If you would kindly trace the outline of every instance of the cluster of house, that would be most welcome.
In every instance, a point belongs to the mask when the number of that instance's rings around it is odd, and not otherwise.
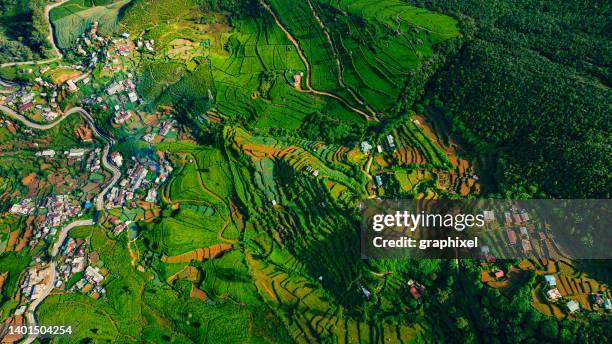
[[[129,102],[134,103],[139,100],[138,96],[136,92],[136,86],[132,80],[132,75],[128,73],[128,78],[122,81],[116,81],[110,84],[104,91],[109,95],[119,95],[124,92],[126,92]],[[114,122],[117,124],[123,124],[132,116],[132,112],[124,109],[121,105],[115,103],[114,108]]]
[[[110,224],[114,226],[113,233],[116,236],[120,235],[124,230],[128,228],[128,226],[133,222],[129,221],[124,222],[119,219],[115,217],[110,217],[109,220]]]
[[[508,227],[509,226],[513,224],[518,226],[528,222],[530,219],[528,212],[524,209],[520,210],[514,207],[509,210],[511,211],[504,211],[505,223]]]
[[[86,164],[86,169],[91,172],[95,172],[99,170],[100,170],[101,166],[100,155],[101,157],[101,148],[97,148],[92,151],[92,152],[87,159]]]
[[[57,98],[58,94],[57,90],[57,86],[43,80],[39,76],[35,79],[42,89],[41,93],[38,91],[34,92],[31,88],[22,88],[11,94],[2,97],[0,104],[5,104],[22,114],[28,113],[37,109],[42,115],[45,120],[52,121],[58,117],[58,112]]]
[[[557,302],[563,298],[562,294],[557,287],[557,282],[555,276],[551,274],[544,275],[545,288],[544,288],[547,299],[551,302]],[[590,301],[592,302],[594,307],[598,307],[607,311],[612,311],[612,304],[609,298],[605,295],[597,294],[593,293],[590,297]],[[570,300],[565,303],[566,310],[570,313],[577,313],[580,309],[580,303],[575,300]]]
[[[520,227],[519,232],[520,233],[521,245],[523,252],[527,254],[532,251],[532,247],[531,243],[529,239],[529,233],[526,227]],[[514,230],[508,230],[507,234],[508,240],[511,245],[516,245],[518,241],[517,235]],[[545,235],[542,231],[541,234],[542,236],[543,234],[545,239]]]
[[[145,201],[153,203],[157,201],[157,187],[167,179],[173,169],[169,162],[165,161],[157,163],[148,158],[142,158],[139,160],[132,156],[133,165],[129,168],[125,177],[120,181],[118,186],[113,187],[107,195],[105,200],[106,204],[106,208],[122,207],[126,202],[130,202],[131,206],[135,206],[135,201],[146,194],[140,190],[148,190],[145,197]],[[157,176],[154,178],[147,178],[150,172]]]
[[[370,142],[366,141],[362,141],[360,144],[360,148],[361,152],[367,155],[371,153],[374,147],[373,146]],[[395,150],[396,146],[394,138],[391,134],[390,134],[386,136],[386,142],[388,147],[391,151]],[[383,153],[384,150],[382,144],[376,144],[376,149],[378,153]]]
[[[64,89],[72,93],[78,90],[77,82],[81,82],[86,85],[90,80],[85,73],[65,81],[64,85],[58,85],[43,79],[44,74],[51,68],[49,66],[45,66],[34,72],[36,73],[35,84],[31,86],[22,87],[15,92],[7,96],[0,96],[0,104],[5,104],[22,114],[26,114],[35,111],[43,117],[47,121],[52,121],[56,119],[61,112],[58,105],[60,98],[60,91]],[[88,68],[80,64],[73,64],[71,65],[64,65],[56,67],[58,69],[64,69],[72,71],[86,71]],[[30,68],[27,73],[34,73]]]
[[[143,49],[149,52],[154,52],[154,41],[153,39],[149,40],[143,40],[140,38],[139,38],[136,43],[136,48],[139,49]],[[123,36],[126,38],[128,37]]]
[[[175,123],[175,121],[173,120],[167,120],[163,122],[159,131],[157,134],[155,132],[151,132],[143,136],[144,141],[149,143],[153,143],[158,135],[162,137],[166,137],[166,136],[170,131]]]
[[[36,207],[34,203],[31,198],[26,198],[21,201],[12,205],[9,211],[14,214],[25,216],[32,214]]]
[[[533,249],[530,239],[530,233],[534,235],[536,234],[536,226],[531,220],[529,214],[525,209],[519,210],[513,207],[510,211],[504,211],[504,224],[509,227],[512,226],[518,227],[518,236],[514,229],[508,230],[506,234],[509,242],[512,245],[516,245],[520,239],[522,253],[527,254],[532,253]],[[546,241],[547,237],[545,231],[538,231],[538,236],[541,241]]]
[[[100,36],[98,34],[98,22],[93,22],[89,32],[85,32],[79,37],[75,43],[76,49],[76,53],[84,57],[89,57],[88,67],[93,68],[99,63],[99,54],[103,54],[107,61],[104,67],[109,69],[110,65],[109,61],[115,56],[129,56],[131,51],[131,47],[128,40],[124,40],[115,38]],[[129,38],[129,34],[123,33],[121,36],[126,39]]]
[[[317,177],[319,174],[319,170],[314,169],[314,168],[309,165],[308,164],[305,168],[306,172],[310,173],[311,174],[315,177]]]
[[[87,149],[81,148],[74,148],[67,151],[65,151],[62,153],[68,157],[68,159],[79,160],[83,158],[87,152]],[[56,154],[56,151],[52,150],[48,149],[50,150],[45,150],[35,153],[35,156],[39,157],[48,158],[54,158]],[[97,151],[98,151],[99,154],[99,148]]]
[[[44,269],[37,267],[32,267],[27,270],[27,272],[22,278],[21,285],[20,283],[21,296],[28,302],[39,299],[43,294],[46,287],[46,283],[47,279],[52,277],[50,268]],[[14,313],[17,315],[23,314],[25,312],[26,306],[22,306]]]
[[[98,22],[94,21],[89,31],[90,32],[83,32],[81,36],[77,40],[75,44],[77,54],[84,57],[89,57],[89,67],[95,67],[98,62],[98,56],[97,54],[101,47],[105,46],[108,43],[109,39],[105,37],[100,36],[99,37],[97,33],[98,29]]]
[[[41,209],[46,209],[46,215],[42,225],[50,227],[58,226],[70,217],[80,214],[81,209],[80,205],[71,202],[68,195],[55,195],[46,197],[40,202],[39,207]],[[25,216],[33,214],[36,206],[32,199],[28,198],[12,205],[9,211],[14,214]]]
[[[76,202],[71,202],[68,195],[55,195],[44,198],[39,207],[47,210],[46,216],[43,222],[43,227],[47,228],[59,226],[69,219],[69,218],[80,214],[81,210],[81,206]]]
[[[97,253],[94,252],[87,254],[85,247],[85,241],[81,239],[67,238],[60,247],[60,258],[57,269],[58,277],[55,282],[55,287],[60,288],[63,286],[72,291],[77,291],[90,292],[93,297],[97,298],[106,292],[102,285],[101,285],[105,278],[98,267],[91,266],[97,262]],[[74,284],[67,286],[69,281],[75,278],[79,278]]]
[[[366,141],[362,141],[360,144],[360,151],[364,154],[368,155],[372,153],[374,146],[370,142]],[[394,151],[396,148],[394,137],[390,134],[385,137],[387,146],[390,151]],[[374,177],[375,185],[377,187],[383,187],[383,180],[380,174]],[[376,149],[377,153],[381,154],[384,150],[382,144],[377,144]]]
[[[20,202],[13,205],[10,209],[11,213],[23,216],[35,215],[34,212],[43,217],[37,217],[36,223],[33,227],[33,234],[28,244],[30,247],[34,247],[41,240],[50,235],[54,235],[56,228],[60,226],[70,218],[76,216],[81,216],[82,206],[75,201],[71,201],[68,195],[56,195],[44,198],[37,206],[32,199],[25,199]],[[37,207],[40,211],[36,212]]]
[[[423,292],[426,288],[424,285],[410,278],[407,283],[409,293],[414,300],[419,301]],[[367,299],[370,299],[372,294],[370,290],[361,284],[357,284],[359,288]],[[322,276],[318,278],[322,281]]]

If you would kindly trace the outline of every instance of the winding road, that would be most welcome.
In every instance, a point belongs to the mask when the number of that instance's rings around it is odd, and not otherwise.
[[[339,56],[338,50],[335,45],[330,34],[326,28],[325,25],[317,13],[315,8],[311,0],[306,0],[314,17],[316,21],[317,21],[329,44],[335,57],[336,63],[338,70],[338,74],[337,78],[340,86],[346,89],[351,95],[356,102],[360,105],[365,106],[366,110],[370,113],[373,118],[376,118],[376,113],[369,105],[365,104],[363,100],[349,87],[348,88],[344,82],[343,73],[343,67],[341,62]]]
[[[0,106],[0,111],[27,126],[33,129],[40,130],[47,130],[52,128],[62,122],[65,118],[74,113],[79,113],[91,127],[95,134],[107,143],[103,150],[101,160],[103,166],[107,169],[111,171],[113,175],[111,180],[96,197],[95,204],[98,211],[104,209],[104,197],[108,192],[118,181],[121,177],[121,171],[113,164],[109,163],[108,158],[108,154],[115,140],[103,134],[95,124],[94,120],[90,113],[80,107],[76,107],[69,110],[59,119],[54,122],[46,124],[39,124],[31,121],[11,109],[4,106]],[[50,294],[54,287],[56,279],[56,263],[52,261],[49,263],[50,275],[40,298],[37,299],[30,303],[25,313],[27,324],[32,326],[36,325],[35,312],[40,303]],[[63,227],[52,249],[51,254],[52,258],[56,256],[69,231],[74,227],[93,225],[93,220],[77,220]],[[24,342],[28,344],[33,342],[38,337],[35,335],[29,335]]]
[[[111,180],[98,195],[95,202],[97,210],[103,210],[103,199],[107,192],[117,183],[121,176],[120,170],[113,164],[109,162],[108,158],[109,152],[115,142],[113,139],[102,133],[96,125],[94,120],[90,113],[81,107],[70,108],[65,114],[54,122],[43,124],[36,123],[31,121],[22,115],[3,105],[0,105],[0,111],[30,128],[38,130],[47,130],[56,126],[73,113],[78,113],[82,116],[92,129],[95,134],[107,143],[103,150],[102,154],[101,163],[107,170],[111,171],[113,175]]]
[[[41,296],[37,299],[30,303],[25,313],[26,319],[28,324],[32,325],[36,325],[35,313],[36,309],[54,288],[57,274],[56,269],[56,262],[51,261],[48,268],[50,271],[50,275],[47,280],[47,282]],[[52,259],[59,254],[59,249],[66,238],[69,231],[76,227],[85,226],[89,226],[94,224],[93,220],[89,219],[90,220],[77,220],[63,227],[52,249],[51,255]],[[32,343],[37,337],[36,335],[29,335],[23,343]]]
[[[104,167],[112,172],[112,177],[110,181],[101,191],[96,198],[95,203],[97,211],[104,209],[104,197],[113,186],[118,182],[121,177],[121,172],[115,165],[109,162],[108,158],[109,152],[112,147],[114,140],[106,135],[96,126],[95,121],[91,114],[81,107],[74,107],[65,112],[65,114],[54,122],[42,124],[33,122],[27,118],[13,110],[3,105],[0,105],[0,112],[32,129],[39,130],[48,130],[59,124],[70,115],[76,113],[80,114],[92,129],[96,136],[97,136],[106,142],[101,158],[101,162]],[[29,304],[25,313],[26,321],[29,326],[35,326],[36,322],[35,313],[38,307],[46,298],[54,288],[56,280],[56,263],[52,260],[47,267],[50,272],[44,289],[40,297]],[[70,230],[75,227],[93,225],[93,220],[77,220],[63,227],[52,249],[51,256],[53,257],[57,256],[59,249],[66,238]],[[51,59],[38,61],[26,61],[1,64],[0,67],[5,67],[19,65],[51,63],[62,58],[63,56],[55,44],[53,38],[51,23],[49,21],[49,28],[50,30],[49,39],[56,53],[57,57]],[[50,10],[64,3],[69,0],[64,0],[57,3],[50,5],[45,8],[45,13],[48,21]],[[25,338],[24,343],[30,344],[36,340],[37,335],[32,334]],[[11,84],[0,80],[0,85],[7,87],[14,86]]]

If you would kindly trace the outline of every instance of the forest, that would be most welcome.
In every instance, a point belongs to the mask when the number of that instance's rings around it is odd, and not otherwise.
[[[524,198],[609,198],[612,187],[612,178],[609,172],[612,166],[612,149],[609,143],[612,112],[610,83],[612,75],[611,4],[606,1],[566,1],[556,2],[522,1],[519,6],[513,1],[468,1],[425,0],[411,3],[455,16],[462,23],[465,43],[441,70],[428,83],[428,97],[439,100],[440,110],[453,125],[454,130],[468,142],[474,154],[483,157],[493,157],[496,167],[496,179],[500,196]]]
[[[0,0],[0,62],[17,61],[29,60],[33,58],[40,58],[45,57],[50,46],[47,40],[47,29],[46,20],[44,17],[44,6],[45,2],[42,0],[32,0],[27,2],[27,6],[22,6],[24,2],[16,0]]]

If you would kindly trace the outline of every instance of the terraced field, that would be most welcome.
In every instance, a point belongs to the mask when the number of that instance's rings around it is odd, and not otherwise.
[[[217,97],[216,96],[215,110],[230,117],[237,117],[250,121],[255,120],[253,128],[278,128],[297,129],[307,116],[316,112],[328,112],[347,122],[361,121],[360,116],[352,112],[336,100],[316,96],[302,92],[293,85],[293,76],[305,72],[306,68],[300,59],[295,47],[287,39],[282,31],[275,25],[270,17],[264,16],[256,20],[241,21],[236,24],[236,32],[229,37],[227,41],[229,56],[212,54],[211,58]]]
[[[120,10],[131,1],[129,0],[123,0],[114,2],[110,1],[101,1],[101,5],[87,6],[83,0],[72,0],[65,4],[50,11],[50,18],[56,34],[57,44],[60,49],[68,49],[73,48],[73,44],[80,35],[91,27],[95,21],[99,23],[98,32],[102,35],[108,35],[114,32],[118,29]]]
[[[377,112],[387,112],[398,98],[413,73],[421,68],[425,62],[433,56],[435,45],[457,36],[459,31],[454,20],[447,16],[414,7],[397,0],[379,1],[307,1],[296,3],[280,0],[271,0],[270,4],[283,23],[301,44],[305,55],[312,65],[312,87],[335,93],[357,106],[364,106]]]
[[[288,4],[281,0],[259,4],[256,17],[230,19],[231,28],[215,34],[208,31],[207,37],[220,43],[211,47],[208,57],[198,62],[198,68],[210,67],[211,92],[207,92],[210,108],[206,114],[216,121],[202,124],[203,130],[211,135],[203,144],[187,143],[160,144],[156,148],[169,154],[177,167],[170,182],[164,186],[163,199],[169,208],[156,224],[146,230],[147,245],[160,255],[155,263],[165,281],[175,284],[188,283],[191,298],[252,304],[261,299],[286,326],[292,339],[314,342],[331,337],[340,342],[370,341],[375,342],[420,341],[431,335],[429,326],[384,318],[379,322],[365,321],[361,310],[372,304],[361,288],[373,290],[393,314],[405,306],[405,301],[392,301],[385,295],[401,292],[403,283],[401,278],[387,288],[379,278],[371,278],[371,267],[359,259],[358,220],[353,212],[359,201],[373,195],[372,181],[368,174],[372,157],[360,150],[357,142],[342,144],[304,138],[296,132],[316,113],[323,113],[350,125],[376,122],[376,112],[385,112],[399,95],[408,75],[433,55],[432,46],[456,35],[453,21],[446,33],[412,32],[410,24],[430,28],[445,20],[405,5],[400,7],[402,27],[407,33],[390,42],[367,48],[360,58],[347,53],[359,38],[338,36],[344,29],[327,31],[327,19],[319,12],[333,4],[307,1]],[[433,137],[413,122],[408,121],[391,129],[398,148],[392,151],[383,141],[384,152],[377,154],[372,169],[397,169],[398,188],[418,195],[437,196],[435,184],[440,173],[450,171],[455,167]],[[156,58],[141,64],[145,74],[140,90],[150,99],[161,99],[189,68],[183,61]],[[388,13],[378,18],[372,10],[350,7],[371,21],[363,23],[372,31],[383,30],[393,20]],[[144,37],[156,38],[156,49],[164,51],[169,38],[153,29],[146,32]],[[421,56],[405,46],[418,36],[424,39]],[[343,22],[343,3],[329,9]],[[180,30],[152,19],[173,32],[172,39],[180,38]],[[197,41],[203,38],[188,32],[182,38]],[[159,11],[169,16],[177,14],[163,7]],[[371,84],[367,87],[356,82],[356,77]],[[386,68],[384,75],[373,67]],[[412,317],[421,317],[418,313],[409,311]]]

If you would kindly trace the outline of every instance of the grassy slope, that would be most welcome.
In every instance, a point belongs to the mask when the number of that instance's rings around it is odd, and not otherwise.
[[[265,329],[267,325],[258,320],[253,312],[256,308],[261,306],[256,298],[251,299],[248,307],[222,302],[212,306],[188,297],[189,285],[178,285],[179,293],[165,287],[152,285],[152,274],[138,272],[135,268],[129,265],[130,257],[123,241],[116,242],[108,239],[102,231],[93,231],[92,248],[100,253],[100,258],[112,272],[106,285],[108,299],[97,300],[82,294],[52,294],[40,307],[37,315],[40,323],[65,323],[75,325],[73,337],[61,339],[60,343],[77,343],[87,338],[97,341],[133,342],[143,340],[157,342],[246,342],[265,342],[262,338],[269,336],[271,332]],[[262,308],[257,308],[259,314],[265,316],[267,311]],[[232,265],[225,268],[232,271]],[[277,334],[282,337],[282,330]]]
[[[338,79],[338,68],[336,64],[336,56],[340,59],[344,84],[369,105],[378,111],[388,110],[398,98],[410,73],[422,67],[423,63],[432,58],[435,45],[457,36],[459,32],[455,20],[447,16],[412,6],[396,0],[374,1],[366,0],[350,1],[326,1],[312,2],[315,13],[319,16],[332,38],[333,48],[329,43],[307,2],[294,3],[286,0],[272,0],[271,4],[283,23],[301,44],[312,67],[312,87],[336,93],[352,101],[352,97]]]
[[[56,34],[57,44],[60,49],[67,49],[72,47],[75,40],[95,22],[99,22],[99,35],[106,35],[116,31],[121,8],[127,4],[131,0],[123,0],[111,3],[101,6],[95,6],[91,7],[84,4],[82,0],[74,0],[52,10],[50,14],[50,18]]]

